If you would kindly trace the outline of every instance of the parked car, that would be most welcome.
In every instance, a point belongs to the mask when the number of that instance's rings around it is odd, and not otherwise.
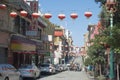
[[[41,74],[42,73],[46,73],[51,74],[57,73],[56,72],[54,65],[49,63],[44,63],[40,65]]]
[[[56,72],[61,72],[62,70],[60,65],[58,64],[56,65],[55,66]]]
[[[66,64],[67,70],[70,70],[70,63],[68,63]]]
[[[35,65],[31,64],[24,64],[26,65],[21,65],[19,69],[18,70],[20,71],[22,78],[31,78],[35,79],[40,77],[41,76],[41,72],[39,68]]]
[[[22,79],[20,75],[20,73],[13,65],[9,64],[0,64],[0,80],[22,80]]]
[[[82,69],[81,65],[77,63],[72,64],[70,66],[70,70],[79,71],[83,70]]]
[[[63,64],[59,64],[60,70],[63,71],[64,71],[64,67]]]

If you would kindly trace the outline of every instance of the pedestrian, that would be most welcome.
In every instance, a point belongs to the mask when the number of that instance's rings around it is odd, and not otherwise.
[[[87,72],[87,67],[86,66],[84,67],[86,72]]]

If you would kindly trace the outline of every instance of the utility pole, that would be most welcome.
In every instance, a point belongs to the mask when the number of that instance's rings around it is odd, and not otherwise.
[[[113,27],[113,14],[116,10],[116,0],[107,0],[106,3],[106,9],[107,11],[110,15],[110,26],[111,28],[110,33],[110,37],[112,37],[112,31],[111,31]],[[110,72],[109,76],[110,80],[114,80],[115,77],[114,72],[114,55],[113,48],[114,47],[110,46],[110,71],[108,72]]]

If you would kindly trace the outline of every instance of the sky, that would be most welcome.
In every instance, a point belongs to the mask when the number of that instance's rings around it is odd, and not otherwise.
[[[59,25],[65,27],[65,29],[69,30],[71,33],[71,34],[73,41],[73,45],[77,46],[78,47],[82,47],[84,44],[84,37],[83,35],[88,32],[87,30],[88,24],[97,24],[99,20],[99,17],[98,16],[101,10],[100,5],[93,0],[39,0],[40,8],[40,9],[44,15],[44,13],[48,13],[52,14],[52,17],[48,20],[51,20],[49,21],[57,25]],[[88,11],[92,12],[92,16],[88,19],[84,16],[84,14],[87,10]],[[74,12],[78,14],[78,19],[77,17],[74,21],[70,16],[70,14]],[[66,18],[65,19],[61,21],[58,17],[58,13],[59,14],[61,13],[65,14]]]

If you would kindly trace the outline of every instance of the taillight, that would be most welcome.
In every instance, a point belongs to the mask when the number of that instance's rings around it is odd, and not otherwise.
[[[34,72],[34,70],[29,70],[29,72]]]

